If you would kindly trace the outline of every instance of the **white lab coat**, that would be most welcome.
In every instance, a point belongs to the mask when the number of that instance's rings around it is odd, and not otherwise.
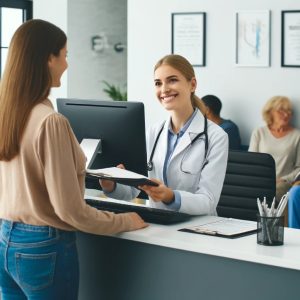
[[[192,140],[196,135],[204,130],[204,118],[202,114],[198,112],[184,134],[180,139],[171,157],[167,172],[168,187],[179,192],[181,196],[181,207],[178,211],[194,215],[201,215],[205,214],[212,215],[216,215],[216,210],[223,184],[227,164],[228,154],[228,137],[225,131],[219,126],[208,120],[208,147],[207,158],[208,162],[203,169],[205,149],[205,136],[203,135],[190,146]],[[171,118],[165,124],[159,139],[157,145],[153,158],[153,170],[149,172],[149,177],[158,179],[163,181],[163,167],[167,149],[168,131]],[[109,194],[110,197],[127,200],[136,197],[138,193],[136,189],[121,185],[117,185],[115,191]],[[162,124],[151,127],[147,133],[147,148],[148,160],[150,155],[155,141]],[[151,206],[162,209],[169,209],[169,206],[161,202],[156,202],[150,199]],[[190,172],[192,174],[188,174],[182,171]]]

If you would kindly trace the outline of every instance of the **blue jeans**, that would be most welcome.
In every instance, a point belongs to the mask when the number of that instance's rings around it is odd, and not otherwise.
[[[79,267],[76,243],[76,236],[75,232],[64,231],[48,226],[37,226],[3,220],[2,221],[0,232],[0,283],[2,300],[18,300],[23,299],[40,300],[55,299],[72,300],[77,299],[78,295],[79,279]]]
[[[300,185],[295,185],[289,190],[288,211],[288,226],[292,228],[295,228],[300,229]]]

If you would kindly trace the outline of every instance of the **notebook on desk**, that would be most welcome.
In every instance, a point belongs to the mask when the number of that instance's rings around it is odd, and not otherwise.
[[[190,219],[191,215],[179,212],[154,208],[144,205],[140,204],[136,204],[129,202],[117,200],[108,200],[100,198],[86,196],[85,199],[88,204],[100,210],[110,211],[115,213],[134,212],[138,213],[145,222],[161,224],[171,224],[186,221]]]

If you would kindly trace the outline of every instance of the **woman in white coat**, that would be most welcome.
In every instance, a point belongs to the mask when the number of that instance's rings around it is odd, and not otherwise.
[[[157,62],[154,71],[154,81],[157,98],[164,108],[170,113],[170,117],[164,122],[151,127],[147,133],[147,146],[149,177],[158,183],[157,187],[143,185],[139,187],[148,194],[151,206],[163,209],[168,209],[196,215],[206,214],[211,215],[216,215],[216,210],[223,184],[227,164],[228,148],[228,137],[221,127],[208,120],[205,116],[205,107],[201,100],[194,95],[197,84],[193,67],[184,57],[177,55],[167,55]],[[108,196],[114,198],[128,200],[137,196],[139,190],[101,179],[101,185]]]

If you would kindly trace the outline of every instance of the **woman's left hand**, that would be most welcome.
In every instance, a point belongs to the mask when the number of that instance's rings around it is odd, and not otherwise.
[[[157,202],[161,201],[167,204],[173,201],[174,201],[174,194],[173,190],[169,188],[160,181],[156,179],[151,178],[151,181],[153,181],[159,184],[158,186],[154,186],[144,185],[139,186],[138,188],[146,192],[148,196],[152,198],[153,200]]]
[[[276,183],[278,183],[276,184],[285,182],[287,181],[281,178],[276,178]]]

